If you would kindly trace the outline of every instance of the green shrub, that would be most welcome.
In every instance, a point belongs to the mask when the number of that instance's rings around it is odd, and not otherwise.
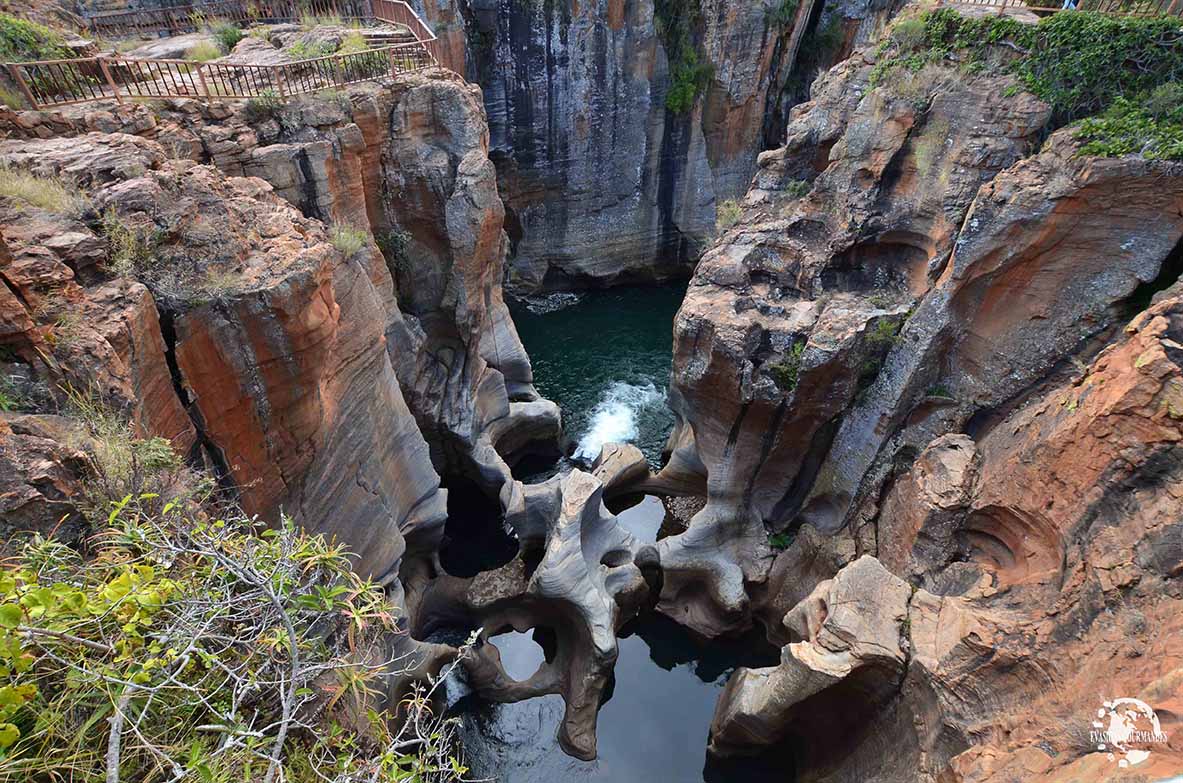
[[[366,37],[362,33],[357,31],[353,31],[344,36],[339,46],[336,51],[340,54],[352,54],[369,50],[373,48]]]
[[[393,264],[396,271],[404,274],[410,271],[410,260],[407,250],[412,237],[406,231],[390,231],[382,233],[375,237],[376,242],[384,255]]]
[[[1144,102],[1144,107],[1147,114],[1158,121],[1183,122],[1183,82],[1173,81],[1158,86],[1148,95]]]
[[[220,58],[223,53],[217,44],[211,41],[200,41],[186,51],[185,58],[190,61],[195,62],[207,62]]]
[[[213,26],[212,33],[217,41],[221,49],[225,53],[230,53],[235,47],[245,36],[244,32],[236,25],[228,22],[222,22]]]
[[[419,687],[400,706],[409,720],[395,723],[379,702],[387,671],[364,656],[396,632],[397,611],[379,584],[356,576],[344,548],[300,531],[288,521],[271,530],[238,512],[212,516],[187,501],[161,504],[151,496],[121,498],[92,521],[97,527],[84,555],[56,541],[38,537],[9,543],[14,553],[0,567],[0,779],[30,781],[86,780],[160,781],[164,780],[370,783],[459,780],[466,770],[448,750],[456,722],[431,715],[428,690]]]
[[[1051,15],[1033,26],[1008,17],[965,18],[948,7],[923,13],[917,19],[923,26],[923,35],[916,45],[914,30],[905,37],[910,50],[891,36],[881,46],[880,59],[872,75],[872,83],[880,84],[895,67],[919,72],[926,63],[943,63],[952,55],[965,64],[982,63],[1005,54],[998,66],[1015,77],[1023,88],[1052,105],[1053,123],[1057,127],[1104,110],[1119,96],[1128,98],[1151,91],[1166,82],[1183,80],[1183,38],[1178,34],[1179,20],[1161,17],[1121,17],[1079,12]]]
[[[0,84],[0,103],[6,107],[12,109],[19,110],[26,107],[26,102],[24,98],[20,93]]]
[[[108,256],[104,266],[107,272],[117,277],[137,278],[143,275],[153,263],[153,255],[157,242],[155,236],[146,236],[143,232],[127,226],[112,209],[103,214],[101,229],[108,245]]]
[[[786,532],[770,535],[768,543],[770,547],[775,550],[781,551],[787,549],[792,542],[792,536]]]
[[[776,25],[783,28],[790,26],[794,22],[799,5],[799,0],[781,0],[780,4],[771,12],[771,21]]]
[[[742,215],[742,209],[739,203],[734,199],[728,199],[719,203],[716,210],[716,228],[718,232],[722,233],[738,223]]]
[[[285,51],[293,60],[303,60],[314,59],[327,56],[332,54],[336,51],[336,47],[332,43],[326,42],[311,42],[300,40],[289,45]]]
[[[367,231],[344,224],[337,224],[332,227],[330,236],[332,245],[346,257],[352,257],[366,247],[369,235]]]
[[[807,195],[812,189],[812,183],[806,180],[789,180],[781,191],[790,199],[800,199]]]
[[[0,197],[11,200],[18,206],[33,207],[60,214],[77,216],[84,212],[88,205],[88,201],[74,185],[58,177],[45,177],[9,167],[0,165]]]
[[[926,396],[949,399],[953,399],[953,395],[947,387],[942,384],[936,384],[926,389]]]
[[[1146,108],[1119,96],[1102,116],[1082,120],[1074,136],[1083,143],[1080,149],[1081,154],[1112,157],[1130,154],[1139,154],[1149,159],[1183,160],[1183,126],[1180,122],[1157,118]],[[1171,117],[1175,113],[1159,111]]]
[[[22,407],[22,402],[19,395],[12,382],[8,377],[0,377],[0,412],[6,413],[16,411]]]
[[[901,19],[894,24],[890,32],[890,38],[902,53],[910,53],[921,47],[925,41],[926,27],[924,18],[914,16]]]
[[[244,107],[244,119],[250,123],[273,119],[277,116],[284,105],[284,101],[277,91],[271,89],[267,89],[260,92],[259,96],[247,100]]]
[[[699,0],[657,0],[654,11],[655,25],[665,49],[669,65],[670,83],[665,102],[666,108],[675,113],[685,113],[692,109],[698,97],[709,83],[713,70],[709,63],[702,63],[693,39],[694,32],[703,19]]]
[[[801,366],[806,344],[802,339],[793,343],[784,357],[778,362],[769,366],[769,372],[773,380],[783,392],[793,392],[798,385]]]
[[[0,62],[12,62],[40,60],[66,59],[74,56],[58,33],[42,25],[0,12]]]

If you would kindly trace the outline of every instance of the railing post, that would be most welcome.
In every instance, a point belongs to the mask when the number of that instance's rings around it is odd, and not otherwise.
[[[197,63],[197,71],[199,83],[203,94],[207,97],[211,97],[204,71],[206,64],[204,63]]]
[[[101,56],[96,58],[98,62],[101,71],[118,104],[122,104],[123,100],[120,94],[117,84],[113,78],[107,63],[107,59]]]
[[[283,66],[277,65],[273,65],[271,66],[273,77],[278,73],[278,77],[273,79],[273,80],[277,86],[277,92],[281,98],[286,98],[286,91],[284,87],[284,74],[285,72]]]
[[[20,66],[10,63],[7,67],[13,79],[19,86],[32,109],[39,109],[40,107],[30,88],[21,73]]]

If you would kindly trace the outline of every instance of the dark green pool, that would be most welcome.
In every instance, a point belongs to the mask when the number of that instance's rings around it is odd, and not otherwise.
[[[685,284],[650,287],[625,288],[581,293],[577,303],[562,305],[575,297],[562,295],[526,305],[518,302],[511,306],[515,324],[533,364],[536,386],[542,395],[557,402],[562,409],[565,431],[575,445],[575,459],[585,461],[595,459],[603,442],[631,442],[636,444],[656,466],[673,421],[665,400],[670,375],[673,319],[685,293]]]

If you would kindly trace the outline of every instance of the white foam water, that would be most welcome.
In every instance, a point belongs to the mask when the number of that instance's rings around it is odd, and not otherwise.
[[[579,440],[574,456],[576,460],[591,462],[597,458],[603,445],[609,442],[625,443],[634,441],[638,436],[638,417],[641,411],[647,407],[664,405],[665,395],[653,383],[635,384],[617,381],[611,384],[591,411],[587,430]]]

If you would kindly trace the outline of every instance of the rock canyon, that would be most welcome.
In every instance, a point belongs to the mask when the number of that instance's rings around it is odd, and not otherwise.
[[[103,440],[82,411],[108,410],[144,443],[163,442],[225,502],[275,529],[286,521],[348,548],[354,572],[380,586],[400,608],[386,646],[405,666],[380,696],[391,707],[460,656],[437,707],[562,702],[549,733],[568,756],[605,766],[527,774],[621,781],[601,744],[604,705],[621,697],[623,645],[666,622],[699,650],[746,648],[705,676],[710,705],[691,747],[647,747],[647,754],[705,756],[704,780],[756,780],[724,765],[758,757],[783,781],[976,783],[1168,779],[1183,772],[1183,109],[1183,29],[1181,21],[993,10],[988,16],[878,2],[428,0],[416,6],[451,64],[275,101],[179,97],[0,110],[0,528],[11,542],[31,531],[84,551],[100,528],[88,498]],[[599,289],[679,282],[677,315],[658,326],[667,363],[629,375],[627,351],[645,351],[609,329],[626,311],[579,323],[575,314],[599,300],[659,311],[658,298],[594,300]],[[1150,705],[1162,735],[1127,768],[1093,737],[1099,708],[1119,697]],[[497,639],[528,633],[542,655],[522,677]],[[226,55],[253,64],[291,48],[246,36]],[[531,342],[566,317],[569,329],[546,355]],[[607,379],[590,402],[567,395],[598,371]],[[607,369],[582,366],[577,342],[605,352]],[[636,527],[638,509],[657,509],[651,530]],[[1097,55],[1111,37],[1137,50]],[[1097,76],[1090,56],[1119,70]]]

